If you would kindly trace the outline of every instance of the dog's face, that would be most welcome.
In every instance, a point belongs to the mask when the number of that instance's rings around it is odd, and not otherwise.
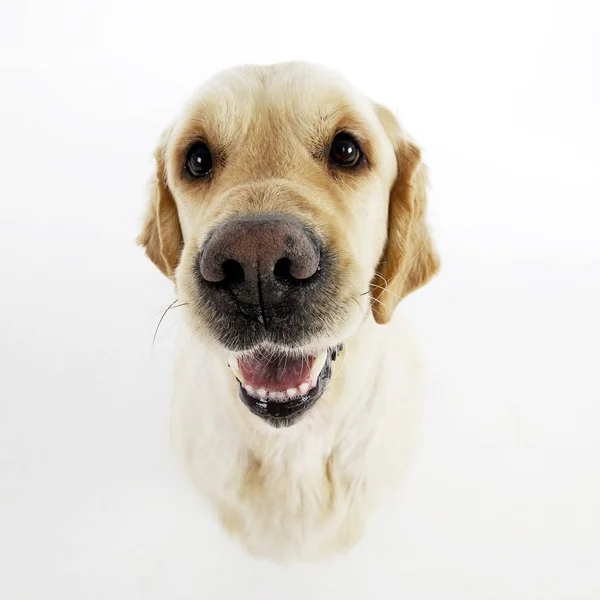
[[[344,80],[321,68],[298,63],[264,67],[244,67],[223,73],[204,85],[164,135],[156,152],[157,168],[147,220],[139,241],[163,273],[174,279],[179,300],[196,334],[222,352],[239,384],[239,397],[253,413],[274,426],[291,425],[319,399],[326,389],[338,351],[371,312],[378,323],[387,323],[399,299],[429,280],[438,268],[424,220],[425,176],[418,149],[405,139],[393,116],[351,88]]]

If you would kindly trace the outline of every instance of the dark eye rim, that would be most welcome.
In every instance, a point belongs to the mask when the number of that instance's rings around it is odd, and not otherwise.
[[[366,160],[365,152],[361,143],[358,139],[356,135],[346,130],[340,130],[335,133],[327,149],[327,160],[329,165],[337,169],[348,170],[355,170],[361,167],[365,164]],[[358,151],[356,160],[350,164],[344,164],[338,163],[332,159],[331,152],[336,139],[342,136],[352,141],[356,146]]]
[[[185,174],[192,180],[197,180],[211,178],[213,174],[215,158],[208,144],[203,140],[196,140],[188,146],[186,151],[183,169]],[[208,152],[211,159],[210,167],[205,174],[195,174],[190,167],[190,157],[192,153],[199,145],[205,147]]]

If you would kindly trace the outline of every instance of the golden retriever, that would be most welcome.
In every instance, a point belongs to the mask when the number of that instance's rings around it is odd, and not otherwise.
[[[242,66],[220,74],[201,87],[160,139],[146,220],[138,241],[161,271],[173,280],[184,318],[172,406],[172,438],[193,482],[214,505],[225,528],[240,539],[250,552],[277,560],[320,558],[351,546],[360,537],[368,511],[397,478],[405,462],[412,429],[411,415],[417,392],[418,362],[405,324],[393,311],[400,300],[434,276],[439,264],[425,221],[426,174],[419,150],[402,131],[391,112],[367,99],[336,73],[304,62],[269,66]]]

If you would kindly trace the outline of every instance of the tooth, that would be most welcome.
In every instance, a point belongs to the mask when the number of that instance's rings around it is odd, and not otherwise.
[[[285,392],[269,392],[269,397],[273,399],[274,400],[283,400],[287,397],[286,396]]]
[[[267,393],[265,389],[263,388],[261,388],[256,390],[256,394],[261,398],[265,398],[267,395]]]
[[[310,378],[314,385],[317,380],[319,375],[325,364],[327,357],[327,351],[325,350],[318,355],[313,364],[311,368],[310,374]]]
[[[289,398],[293,398],[298,395],[298,390],[295,388],[291,388],[286,390],[287,394]]]
[[[229,365],[232,370],[237,378],[240,382],[243,382],[243,379],[237,363],[237,359],[233,358],[229,363]]]
[[[244,385],[245,389],[249,394],[253,394],[255,391],[255,389],[250,385]]]
[[[307,393],[310,387],[310,384],[306,382],[304,383],[302,383],[299,387],[300,393],[304,395],[305,394]]]

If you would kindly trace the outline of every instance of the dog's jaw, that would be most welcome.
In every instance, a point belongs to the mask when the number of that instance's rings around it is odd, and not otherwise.
[[[246,407],[255,415],[274,427],[290,427],[299,421],[315,404],[325,392],[332,373],[332,364],[344,347],[340,344],[317,353],[293,354],[258,348],[254,352],[235,355],[228,362],[239,385],[239,397]]]

